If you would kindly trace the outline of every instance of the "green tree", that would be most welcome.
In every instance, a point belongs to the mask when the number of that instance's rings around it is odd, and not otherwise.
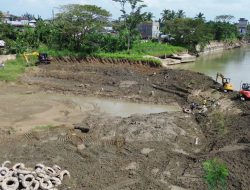
[[[218,22],[229,22],[236,17],[233,16],[231,15],[218,15],[220,16],[216,16],[215,21]]]
[[[211,21],[207,23],[207,28],[209,28],[211,29],[213,34],[214,34],[214,40],[220,41],[231,40],[237,39],[239,36],[239,32],[236,25],[232,24],[228,22],[215,22]]]
[[[2,22],[3,16],[3,14],[0,10],[0,24]]]
[[[71,4],[65,5],[60,7],[60,13],[57,14],[55,19],[53,23],[54,27],[52,31],[52,34],[56,35],[56,40],[58,40],[60,49],[69,47],[72,50],[79,51],[86,43],[88,36],[93,32],[97,32],[102,30],[104,26],[108,24],[111,14],[106,10],[94,5],[88,5]]]
[[[201,13],[198,13],[195,17],[195,19],[201,20],[205,22],[206,19],[203,13],[199,12]]]
[[[166,22],[165,23],[164,29],[164,33],[170,34],[174,39],[172,43],[176,45],[181,45],[186,47],[190,50],[194,52],[196,51],[196,47],[199,43],[203,48],[209,41],[213,39],[213,36],[202,20],[198,20],[190,18],[176,18],[176,19]]]
[[[213,160],[208,160],[203,163],[204,178],[208,185],[209,190],[226,190],[227,188],[227,178],[229,174],[227,167],[224,163],[217,159],[211,159]]]
[[[166,22],[170,20],[172,20],[176,18],[176,14],[174,10],[164,9],[162,13],[161,14],[162,16],[161,20],[162,22]]]
[[[153,13],[149,12],[145,14],[145,16],[144,20],[147,21],[153,21],[154,15],[153,17]]]
[[[178,10],[177,14],[176,12],[176,17],[179,18],[185,18],[185,12],[182,10]]]
[[[145,21],[144,20],[146,13],[141,10],[145,7],[147,6],[143,4],[143,0],[112,0],[121,4],[121,10],[122,14],[120,18],[120,25],[118,28],[120,35],[123,35],[126,40],[127,49],[129,50],[131,47],[131,45],[133,42],[137,37],[138,33],[137,29],[137,25],[143,21]],[[126,7],[130,7],[130,11],[127,11]]]

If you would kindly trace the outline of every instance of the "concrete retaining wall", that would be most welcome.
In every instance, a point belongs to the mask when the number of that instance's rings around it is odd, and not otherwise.
[[[207,45],[206,46],[203,50],[204,51],[201,51],[201,47],[198,45],[196,48],[198,52],[201,52],[198,54],[205,54],[213,52],[226,50],[231,49],[242,47],[244,44],[244,42],[239,42],[241,41],[235,42],[221,42],[213,41],[211,42]]]
[[[16,59],[16,54],[11,54],[13,55],[0,55],[0,63],[2,63],[8,60],[12,60]]]

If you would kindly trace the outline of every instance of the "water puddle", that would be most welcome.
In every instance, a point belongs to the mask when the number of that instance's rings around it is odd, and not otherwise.
[[[165,105],[143,104],[133,103],[117,100],[107,99],[103,99],[92,97],[70,96],[55,94],[36,93],[32,94],[9,93],[0,94],[0,126],[29,128],[31,127],[43,125],[71,125],[75,123],[81,122],[88,114],[113,116],[128,117],[134,114],[146,114],[168,112],[176,112],[182,110],[177,104]]]
[[[104,113],[108,115],[113,116],[128,117],[134,114],[149,114],[167,112],[176,112],[181,110],[181,108],[177,105],[179,104],[161,105],[150,104],[132,103],[124,101],[114,100],[109,99],[89,98],[84,98],[80,99],[78,98],[77,102],[84,108],[93,106],[94,110],[99,112],[100,113]]]

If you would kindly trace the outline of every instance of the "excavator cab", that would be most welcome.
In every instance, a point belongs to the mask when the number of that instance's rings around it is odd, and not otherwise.
[[[242,90],[249,91],[250,91],[250,84],[247,83],[243,83],[242,86]]]
[[[231,79],[229,78],[223,78],[223,84],[227,84],[230,83]]]
[[[240,96],[241,100],[246,101],[244,100],[249,100],[250,98],[250,83],[243,83],[240,91]]]
[[[222,83],[224,92],[233,91],[233,85],[231,83],[231,79],[229,78],[225,78],[221,73],[217,73],[216,80],[217,82],[219,77],[222,79]]]
[[[49,58],[47,53],[39,53],[38,58],[38,62],[36,63],[37,65],[40,64],[50,64],[51,60]]]

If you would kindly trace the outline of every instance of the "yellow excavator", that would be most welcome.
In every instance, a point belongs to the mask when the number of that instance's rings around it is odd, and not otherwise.
[[[224,92],[228,92],[233,91],[233,86],[230,82],[231,79],[229,78],[225,78],[223,74],[219,73],[217,73],[216,78],[216,82],[218,82],[218,79],[221,78]]]
[[[35,64],[35,65],[42,64],[50,64],[51,60],[48,58],[48,54],[47,53],[43,53],[34,52],[30,53],[24,53],[23,56],[27,64],[30,64],[30,62],[28,58],[29,57],[37,57],[38,59],[36,63]]]

